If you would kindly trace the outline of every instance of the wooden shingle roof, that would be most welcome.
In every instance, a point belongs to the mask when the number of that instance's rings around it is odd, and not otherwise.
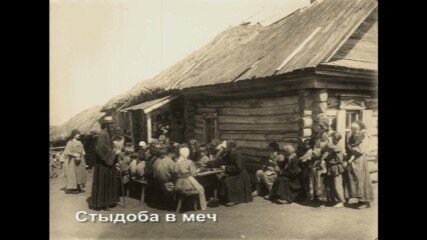
[[[195,87],[234,82],[277,75],[285,74],[296,70],[315,67],[322,63],[329,62],[341,47],[377,7],[377,0],[318,0],[313,3],[292,13],[284,18],[268,26],[261,26],[243,25],[227,30],[215,38],[212,42],[161,73],[152,79],[143,82],[118,99],[114,99],[105,105],[103,110],[114,108],[118,105],[126,103],[128,105],[138,103],[134,96],[147,93],[147,89],[156,89],[162,91],[180,90]],[[342,58],[334,64],[349,64],[349,59]],[[354,65],[361,67],[376,67],[368,64],[360,62]]]

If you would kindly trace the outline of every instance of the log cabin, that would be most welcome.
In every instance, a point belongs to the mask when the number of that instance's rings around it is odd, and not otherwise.
[[[109,103],[104,107],[104,111],[113,111],[121,120],[123,128],[131,128],[134,141],[141,139],[149,140],[154,134],[153,115],[159,116],[165,112],[178,112],[175,125],[180,129],[175,140],[188,140],[194,138],[201,142],[209,142],[214,138],[225,140],[235,140],[246,158],[255,162],[267,155],[267,146],[269,142],[276,141],[282,146],[286,144],[296,145],[301,140],[312,136],[318,129],[318,117],[325,114],[330,120],[331,128],[348,137],[350,123],[355,120],[361,120],[366,124],[371,136],[372,150],[369,155],[371,161],[376,161],[378,108],[377,107],[377,0],[318,0],[267,26],[245,24],[228,30],[217,37],[209,44],[152,79],[131,90],[133,96]],[[157,89],[156,94],[138,94],[140,88],[147,89]]]

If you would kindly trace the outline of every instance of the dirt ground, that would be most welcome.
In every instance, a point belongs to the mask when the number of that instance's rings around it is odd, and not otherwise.
[[[79,194],[65,194],[63,190],[65,180],[61,177],[50,179],[50,236],[52,240],[59,239],[341,239],[361,239],[372,240],[377,238],[377,206],[375,201],[370,209],[361,210],[349,208],[336,209],[329,207],[317,207],[305,206],[295,203],[288,205],[282,205],[274,204],[259,197],[254,198],[253,202],[245,204],[239,204],[230,208],[223,206],[215,208],[209,208],[203,213],[216,213],[218,218],[217,222],[198,223],[177,221],[172,223],[168,222],[152,223],[145,222],[123,223],[78,222],[75,217],[76,212],[83,211],[89,213],[102,213],[105,217],[111,213],[137,213],[145,210],[151,213],[159,213],[161,217],[168,212],[147,207],[144,203],[140,203],[138,199],[126,198],[126,208],[118,206],[110,211],[97,211],[89,210],[86,200],[90,195],[92,179],[92,172],[88,171],[87,192]],[[374,184],[375,191],[377,194],[377,184]],[[193,211],[188,213],[202,213]]]

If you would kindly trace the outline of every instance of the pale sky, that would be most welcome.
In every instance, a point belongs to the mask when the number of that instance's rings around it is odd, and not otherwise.
[[[245,21],[260,22],[266,25],[289,14],[297,9],[309,4],[310,0],[51,0],[50,11],[50,125],[60,125],[82,110],[98,105],[103,105],[111,98],[128,90],[140,81],[151,78],[167,67],[177,62],[192,52],[206,44],[221,32],[232,26],[236,26]]]

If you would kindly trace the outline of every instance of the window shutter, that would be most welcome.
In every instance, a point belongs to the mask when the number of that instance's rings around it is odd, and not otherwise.
[[[345,130],[346,122],[346,110],[338,110],[337,112],[336,127],[336,131],[342,135],[342,139],[340,142],[341,147],[344,149],[345,149],[345,141],[346,134]]]

